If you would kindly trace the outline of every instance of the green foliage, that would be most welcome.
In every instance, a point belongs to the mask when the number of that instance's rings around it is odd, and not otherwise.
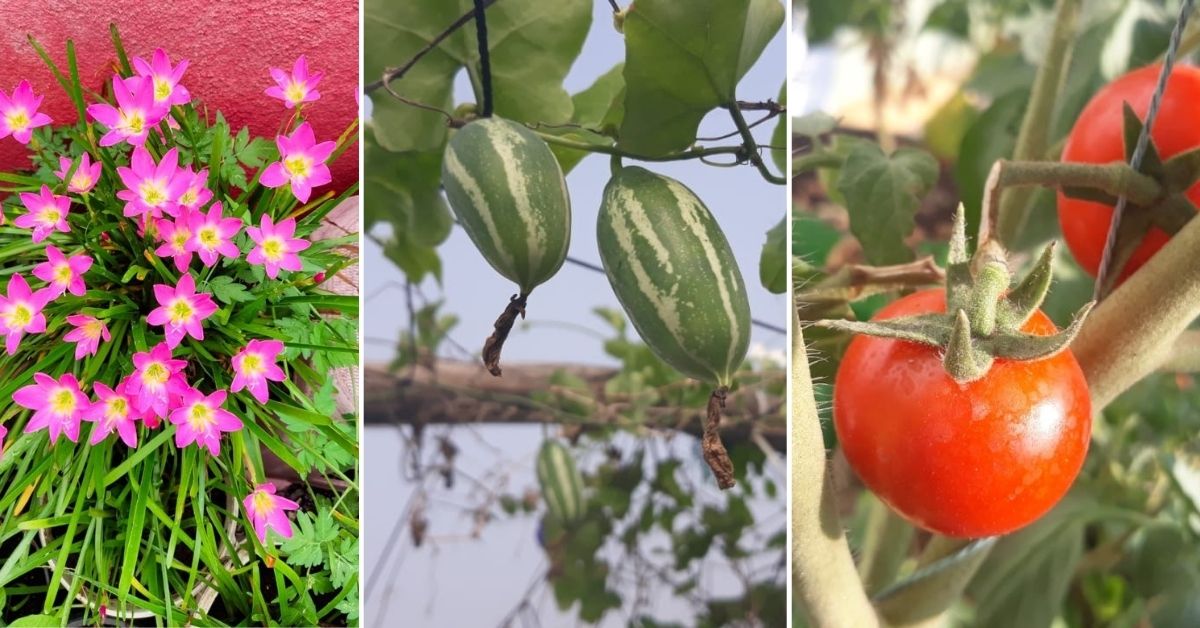
[[[773,293],[781,294],[787,291],[787,284],[786,217],[767,232],[766,239],[761,252],[759,268],[760,274],[760,280],[764,288]]]
[[[708,0],[683,4],[666,0],[643,0],[638,2],[625,18],[626,58],[624,69],[625,85],[625,113],[620,130],[620,146],[635,153],[650,155],[662,155],[685,148],[694,143],[698,126],[702,118],[715,107],[734,103],[736,86],[784,22],[784,6],[777,0]]]
[[[912,231],[915,225],[913,218],[919,206],[919,199],[932,188],[938,177],[938,164],[926,151],[903,148],[887,157],[875,143],[858,142],[850,149],[836,186],[846,200],[851,230],[861,243],[868,262],[878,265],[900,263],[913,259],[912,252],[905,243],[905,239]]]

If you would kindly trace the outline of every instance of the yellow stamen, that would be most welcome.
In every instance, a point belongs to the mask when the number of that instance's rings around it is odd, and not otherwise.
[[[167,196],[166,191],[162,185],[156,181],[145,181],[139,185],[139,192],[144,204],[153,207],[157,207],[166,201]]]
[[[64,388],[58,388],[55,392],[50,395],[49,402],[51,409],[55,414],[62,415],[70,415],[76,410],[77,402],[75,395],[70,389]]]
[[[73,278],[73,272],[68,263],[61,263],[54,270],[54,278],[57,283],[66,284],[70,283]]]
[[[12,131],[21,131],[27,128],[31,121],[30,117],[24,108],[17,108],[6,114],[5,118],[8,128]]]
[[[155,101],[162,101],[168,98],[172,91],[172,87],[169,82],[161,78],[156,77],[154,80],[155,90]]]
[[[197,234],[200,241],[206,248],[211,249],[216,248],[220,243],[220,238],[215,228],[211,227],[204,227]]]
[[[289,101],[296,105],[301,104],[307,94],[307,89],[304,84],[294,81],[290,81],[288,86],[285,91],[285,95]]]
[[[268,237],[262,241],[261,246],[264,256],[271,261],[277,261],[282,258],[286,251],[285,245],[281,238],[275,237]]]
[[[128,413],[128,403],[123,397],[112,397],[106,403],[106,417],[111,423],[124,418]]]
[[[257,354],[253,353],[245,353],[241,360],[241,369],[243,374],[253,376],[262,374],[265,370],[261,357]]]
[[[202,403],[197,403],[192,405],[188,413],[187,420],[190,427],[197,431],[208,431],[216,422],[215,414],[212,409]]]
[[[92,178],[88,175],[83,173],[75,173],[71,180],[71,186],[77,189],[81,190],[90,188],[92,186],[93,182]]]
[[[55,225],[61,218],[61,211],[55,206],[45,206],[42,211],[42,222],[47,225]]]
[[[194,188],[189,188],[185,193],[181,195],[179,202],[181,205],[188,206],[194,205],[198,198],[198,195]]]
[[[301,155],[286,158],[283,163],[286,171],[293,177],[309,177],[312,166],[312,161],[306,156]]]
[[[93,340],[99,339],[102,335],[103,321],[96,320],[91,322],[86,323],[83,327],[83,332],[86,338]]]
[[[177,325],[185,323],[193,317],[194,311],[190,303],[184,299],[176,299],[168,308],[170,318],[172,323]]]
[[[135,135],[141,134],[144,130],[145,124],[145,119],[142,113],[137,111],[130,113],[124,111],[120,111],[119,116],[118,127],[130,134]]]
[[[6,325],[10,330],[15,329],[23,329],[31,323],[33,315],[32,309],[23,303],[15,303],[6,315]]]
[[[176,250],[180,252],[183,252],[189,239],[190,235],[187,231],[177,229],[173,234],[172,242]]]
[[[165,384],[169,378],[170,374],[168,369],[161,362],[152,362],[143,370],[143,382],[156,387]]]

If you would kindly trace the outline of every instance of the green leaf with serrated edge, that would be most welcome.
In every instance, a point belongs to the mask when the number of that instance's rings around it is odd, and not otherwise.
[[[787,291],[787,265],[788,257],[786,253],[786,216],[766,233],[766,240],[761,250],[759,268],[760,280],[764,288],[775,294],[781,294]]]
[[[779,0],[699,0],[683,3],[672,0],[640,0],[629,8],[624,24],[626,42],[624,119],[621,124],[619,145],[630,152],[651,155],[663,155],[686,148],[694,143],[700,121],[714,107],[734,102],[736,86],[783,24],[785,11]]]
[[[597,79],[592,85],[572,97],[574,112],[568,127],[543,127],[538,130],[575,141],[601,146],[611,146],[614,142],[613,137],[617,128],[608,121],[618,106],[624,90],[623,63],[619,63]],[[564,175],[591,153],[554,144],[549,145],[558,160]]]
[[[839,176],[837,187],[846,200],[851,230],[861,243],[868,262],[875,265],[895,264],[912,260],[914,255],[903,240],[915,229],[914,216],[919,206],[919,199],[937,182],[938,164],[927,152],[914,149],[899,149],[888,158],[876,144],[864,141],[857,144],[850,152]]]
[[[573,107],[569,96],[561,84],[580,50],[591,24],[592,4],[589,0],[559,0],[551,10],[536,0],[505,0],[486,8],[495,114],[523,122],[564,123],[570,119]],[[413,0],[409,1],[367,0],[364,7],[364,80],[372,82],[380,78],[387,68],[404,64],[458,18],[473,8],[471,0]],[[466,67],[479,95],[478,53],[474,25],[456,30],[391,85],[393,90],[411,100],[446,110],[452,109],[453,82],[460,69]],[[389,150],[439,150],[446,138],[445,118],[441,114],[403,104],[382,89],[373,93],[373,117],[380,127],[378,142]]]

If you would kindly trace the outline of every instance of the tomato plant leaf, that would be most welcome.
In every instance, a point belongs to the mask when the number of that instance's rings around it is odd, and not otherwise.
[[[735,101],[735,87],[784,23],[784,8],[778,0],[700,0],[683,3],[672,0],[639,0],[629,11],[624,23],[626,45],[624,117],[620,129],[620,147],[632,152],[650,155],[662,155],[685,148],[694,143],[700,122],[712,108]]]
[[[938,164],[926,151],[903,148],[887,157],[875,143],[858,142],[851,150],[842,169],[836,186],[844,197],[850,217],[851,230],[861,243],[867,260],[874,265],[896,264],[912,260],[915,256],[903,240],[915,229],[914,216],[919,206],[919,198],[927,192],[937,180]]]
[[[591,23],[592,3],[587,0],[560,0],[551,11],[535,0],[508,0],[489,7],[487,11],[495,115],[524,122],[564,123],[570,119],[573,106],[569,95],[561,83],[580,51]],[[364,75],[369,82],[380,78],[386,69],[404,63],[474,5],[470,0],[415,0],[407,2],[368,0],[364,8]],[[395,91],[415,101],[446,110],[451,109],[454,77],[460,69],[466,67],[478,94],[478,55],[474,28],[462,28],[453,33],[391,85]],[[372,114],[379,127],[378,142],[387,149],[425,151],[440,148],[446,137],[445,119],[440,114],[403,104],[382,89],[372,95],[374,106]]]
[[[781,294],[787,291],[787,284],[786,222],[786,216],[767,232],[765,241],[760,256],[760,280],[764,288],[773,293]]]

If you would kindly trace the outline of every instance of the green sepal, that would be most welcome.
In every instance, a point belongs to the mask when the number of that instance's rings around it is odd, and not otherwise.
[[[865,334],[874,336],[907,341],[938,347],[944,346],[949,339],[951,328],[945,321],[945,316],[941,314],[927,314],[915,316],[868,322],[841,320],[822,320],[814,322],[815,325],[832,330]]]
[[[1020,333],[1009,335],[1000,335],[980,341],[981,347],[995,357],[1021,361],[1037,360],[1052,357],[1067,348],[1081,329],[1084,321],[1096,303],[1090,301],[1079,310],[1071,324],[1066,328],[1052,335],[1042,336]]]
[[[964,383],[980,379],[988,372],[994,360],[992,356],[978,348],[972,337],[972,324],[964,310],[958,309],[954,319],[954,324],[945,347],[943,365],[949,375],[957,382]]]
[[[1044,300],[1052,282],[1053,258],[1057,242],[1051,242],[1045,249],[1031,270],[1016,288],[1012,289],[1004,300],[1000,302],[996,321],[999,328],[1006,331],[1016,331],[1029,320]]]

